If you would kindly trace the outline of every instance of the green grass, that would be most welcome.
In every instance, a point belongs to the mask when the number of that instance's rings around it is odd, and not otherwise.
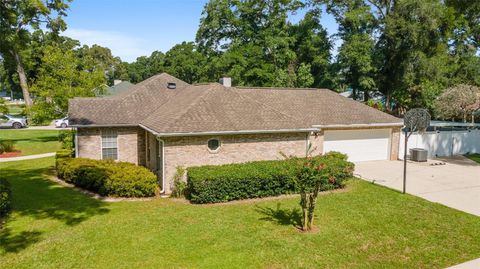
[[[358,180],[349,181],[346,191],[323,195],[319,198],[315,221],[319,229],[319,233],[307,234],[298,232],[294,226],[300,219],[298,197],[242,203],[207,205],[193,205],[169,199],[158,199],[147,201],[109,203],[90,198],[71,189],[60,186],[47,180],[45,174],[53,164],[53,157],[31,161],[0,164],[1,175],[9,180],[12,185],[13,199],[13,210],[0,234],[0,267],[7,268],[373,268],[442,268],[480,257],[480,218],[414,197]]]
[[[58,140],[59,131],[55,130],[28,130],[0,129],[0,140],[10,140],[14,141],[14,146],[16,150],[21,150],[22,156],[52,152],[58,151],[61,147],[61,144]]]
[[[466,157],[478,163],[480,163],[480,154],[469,154],[471,155],[466,155]]]

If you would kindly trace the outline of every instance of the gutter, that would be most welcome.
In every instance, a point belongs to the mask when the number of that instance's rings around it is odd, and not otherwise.
[[[136,124],[93,124],[91,125],[69,125],[69,127],[80,128],[90,128],[107,127],[136,127],[140,125]]]
[[[355,128],[374,127],[394,127],[398,126],[400,127],[405,125],[401,122],[397,122],[399,123],[382,123],[362,124],[341,124],[321,125],[312,125],[313,127],[326,129],[331,128]]]
[[[314,132],[321,131],[317,128],[313,128],[293,129],[288,129],[266,130],[252,130],[230,131],[217,131],[201,132],[169,133],[159,133],[152,130],[140,124],[140,128],[141,127],[151,132],[155,135],[159,137],[168,137],[189,136],[212,135],[219,135],[242,134],[257,134],[261,133],[265,134],[272,133],[283,133],[304,132]]]

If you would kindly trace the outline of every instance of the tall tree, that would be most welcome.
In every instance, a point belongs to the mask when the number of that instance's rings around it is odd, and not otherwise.
[[[338,62],[347,83],[351,88],[363,90],[378,89],[386,96],[386,108],[390,111],[396,106],[400,112],[412,107],[425,107],[433,110],[435,98],[447,87],[460,83],[476,84],[479,69],[474,67],[478,62],[475,31],[478,27],[478,16],[475,12],[478,8],[478,4],[469,4],[477,1],[467,1],[453,0],[449,1],[433,0],[418,1],[411,0],[314,0],[315,3],[327,3],[327,11],[334,15],[340,26],[340,33],[343,43],[339,50]]]
[[[304,73],[306,65],[310,66],[310,72],[314,80],[310,86],[325,88],[333,88],[334,86],[335,75],[332,68],[331,61],[331,56],[332,42],[329,38],[326,30],[322,25],[320,21],[321,11],[318,7],[313,7],[305,13],[304,18],[296,24],[290,24],[289,29],[289,34],[293,39],[292,49],[295,53],[296,58],[293,60],[294,67],[297,73],[297,80],[300,76],[299,71]]]
[[[348,85],[352,90],[353,99],[358,99],[359,92],[362,92],[366,102],[369,97],[369,92],[376,89],[375,77],[377,70],[375,66],[373,56],[375,44],[373,36],[375,18],[371,12],[369,6],[361,0],[354,0],[352,1],[330,1],[327,6],[327,10],[333,14],[339,24],[339,31],[337,36],[341,38],[343,42],[339,49],[337,57],[341,75],[342,82]]]
[[[192,42],[183,42],[180,44],[178,44],[171,48],[165,55],[164,67],[166,71],[172,75],[177,77],[189,83],[201,82],[204,78],[204,68],[206,64],[206,57],[202,53],[198,52],[194,43]]]
[[[164,53],[159,51],[155,51],[149,56],[142,56],[137,58],[136,61],[130,64],[125,64],[128,71],[130,82],[137,83],[146,79],[147,78],[164,71],[164,65],[165,57]]]
[[[88,64],[92,66],[101,67],[105,72],[106,77],[109,85],[113,85],[113,80],[121,77],[126,78],[123,75],[122,71],[124,72],[121,59],[112,55],[110,48],[103,47],[95,44],[90,47],[86,45],[83,46],[77,50],[76,50],[78,57],[84,58],[87,60],[91,60],[94,62]]]
[[[236,83],[242,85],[253,85],[266,86],[277,85],[279,77],[287,78],[281,84],[293,85],[294,71],[290,66],[295,58],[295,54],[292,48],[293,37],[289,35],[288,15],[304,6],[302,2],[297,0],[285,0],[281,1],[275,0],[260,1],[250,0],[241,1],[231,0],[212,0],[205,5],[196,39],[201,52],[218,56],[216,64],[221,70],[217,72],[231,75]]]
[[[40,123],[60,116],[64,116],[68,109],[68,99],[79,96],[95,96],[102,92],[105,86],[106,79],[104,71],[101,65],[97,65],[91,56],[78,57],[78,51],[64,49],[57,46],[46,46],[42,59],[42,64],[38,71],[38,76],[36,80],[32,85],[31,90],[36,97],[32,110],[32,120],[36,123]]]
[[[0,2],[0,41],[0,53],[5,60],[14,62],[17,70],[19,81],[27,108],[32,105],[28,84],[28,78],[23,65],[22,54],[29,46],[32,38],[31,29],[38,31],[42,31],[42,25],[53,32],[57,33],[65,29],[66,25],[62,18],[66,13],[69,0],[48,0],[43,1],[39,0],[4,0]]]

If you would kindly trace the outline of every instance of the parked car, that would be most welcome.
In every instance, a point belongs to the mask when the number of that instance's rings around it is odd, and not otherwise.
[[[68,127],[69,123],[68,117],[66,117],[61,119],[55,120],[55,127],[58,128],[64,128]]]
[[[9,115],[0,115],[0,127],[4,127],[18,129],[22,128],[27,127],[27,119],[22,117],[17,117]]]

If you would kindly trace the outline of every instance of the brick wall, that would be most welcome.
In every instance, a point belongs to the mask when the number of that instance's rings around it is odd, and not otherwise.
[[[398,160],[398,157],[400,137],[401,128],[399,127],[394,127],[393,129],[392,127],[391,140],[390,159],[391,160]]]
[[[167,193],[171,192],[172,180],[177,166],[182,166],[186,167],[190,166],[213,165],[248,162],[249,161],[282,159],[281,151],[286,155],[305,156],[307,133],[285,133],[283,134],[254,134],[242,135],[208,136],[176,137],[164,138],[165,175],[166,179],[165,185]],[[210,152],[207,145],[207,141],[213,138],[220,139],[221,145],[218,152]],[[317,143],[318,139],[312,139]]]
[[[118,136],[117,144],[119,161],[129,162],[141,165],[145,165],[145,132],[143,129],[136,127],[120,127],[116,128],[112,127],[108,129],[113,129],[117,130]],[[101,140],[101,131],[108,128],[77,128],[78,157],[94,159],[102,159]]]

